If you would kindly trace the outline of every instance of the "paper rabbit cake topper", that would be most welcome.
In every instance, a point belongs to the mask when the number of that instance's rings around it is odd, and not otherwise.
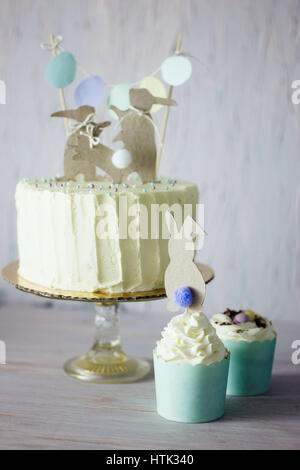
[[[154,97],[147,89],[131,89],[129,95],[131,107],[125,112],[112,105],[111,110],[115,112],[119,119],[121,130],[112,141],[122,141],[124,145],[123,149],[115,151],[100,142],[100,135],[103,129],[110,125],[110,121],[95,123],[95,108],[85,105],[73,110],[66,110],[53,113],[51,117],[65,117],[77,121],[68,137],[64,154],[64,179],[75,179],[78,174],[83,174],[86,180],[96,180],[96,167],[100,168],[112,178],[114,183],[119,183],[123,181],[133,172],[137,172],[143,182],[155,181],[157,152],[155,140],[155,127],[150,114],[150,110],[153,104],[176,105],[177,103],[171,99]]]
[[[176,101],[171,99],[154,97],[147,89],[130,89],[129,94],[131,108],[125,111],[120,110],[112,105],[110,109],[116,113],[120,121],[121,131],[112,141],[117,141],[121,140],[124,144],[124,148],[130,153],[132,157],[134,170],[138,173],[143,182],[155,181],[155,175],[157,154],[157,150],[155,140],[155,127],[150,112],[151,108],[153,104],[172,105],[177,105]]]
[[[187,308],[191,311],[201,311],[205,296],[205,282],[201,273],[194,261],[197,236],[200,230],[203,234],[203,230],[189,215],[185,220],[180,230],[178,230],[176,222],[170,212],[166,212],[166,221],[170,234],[170,238],[168,246],[170,259],[170,262],[165,272],[165,288],[168,299],[168,303],[167,308],[171,311],[177,311],[182,307]]]
[[[110,172],[111,159],[113,151],[100,143],[99,137],[103,129],[111,124],[109,121],[98,123],[94,123],[95,109],[90,106],[80,106],[78,109],[59,111],[51,114],[51,117],[66,117],[75,120],[79,124],[75,125],[68,137],[64,153],[64,177],[60,179],[70,180],[75,179],[78,174],[83,174],[86,180],[97,180],[96,171],[97,162],[92,160],[91,158],[87,158],[86,153],[90,151],[92,154],[96,151],[99,158],[101,157],[103,169],[108,173]]]

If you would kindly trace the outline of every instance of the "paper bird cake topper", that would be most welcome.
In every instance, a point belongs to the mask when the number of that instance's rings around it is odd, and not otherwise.
[[[205,296],[205,282],[201,273],[197,265],[194,261],[197,238],[196,234],[203,231],[201,227],[189,216],[185,219],[181,229],[178,229],[175,219],[170,212],[166,212],[166,221],[170,234],[170,238],[168,246],[170,262],[165,272],[165,288],[168,299],[167,308],[173,312],[177,311],[181,308],[187,308],[192,312],[201,311]]]

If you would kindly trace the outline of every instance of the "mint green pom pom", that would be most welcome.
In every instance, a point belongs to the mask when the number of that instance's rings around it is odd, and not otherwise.
[[[74,81],[76,73],[76,62],[72,54],[67,52],[62,52],[52,59],[49,63],[46,70],[46,77],[50,84],[57,88],[64,88],[71,84]]]

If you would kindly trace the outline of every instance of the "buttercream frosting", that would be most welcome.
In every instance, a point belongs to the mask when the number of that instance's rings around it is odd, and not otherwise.
[[[148,216],[148,225],[150,230],[152,218],[152,206],[164,204],[166,206],[190,204],[195,216],[198,193],[196,184],[163,178],[156,182],[145,184],[134,178],[126,183],[118,185],[111,183],[107,180],[90,182],[78,181],[62,182],[54,178],[41,178],[39,179],[25,179],[18,183],[16,191],[17,223],[17,234],[19,254],[19,274],[24,278],[39,285],[57,289],[92,292],[99,291],[117,293],[153,290],[164,287],[164,272],[169,262],[167,237],[163,238],[159,232],[156,237],[143,237],[141,230],[141,211],[145,206]],[[101,238],[105,221],[115,232],[115,237]],[[132,236],[122,237],[120,233],[121,218],[127,225]],[[102,210],[111,208],[104,221]],[[119,210],[124,201],[127,205],[127,210]]]
[[[174,316],[162,332],[162,339],[158,341],[154,352],[158,358],[168,361],[179,363],[188,363],[192,365],[201,364],[209,365],[213,363],[222,361],[226,357],[228,353],[222,342],[218,337],[215,330],[210,323],[207,317],[201,312],[190,313],[187,308],[184,313]]]
[[[242,323],[234,324],[233,322],[234,314],[228,308],[227,312],[216,314],[212,317],[211,322],[221,340],[227,340],[253,342],[256,341],[261,342],[267,340],[273,340],[277,333],[274,331],[272,323],[266,318],[247,310],[243,311],[249,316],[249,321]]]

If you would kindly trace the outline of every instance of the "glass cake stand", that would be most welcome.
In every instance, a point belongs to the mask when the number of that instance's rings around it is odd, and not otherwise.
[[[120,338],[118,308],[120,302],[130,302],[158,300],[166,297],[164,289],[142,292],[115,294],[69,291],[47,288],[30,282],[18,275],[18,261],[14,261],[6,266],[2,271],[2,278],[18,289],[25,292],[52,299],[94,302],[96,312],[95,316],[96,336],[92,347],[88,353],[71,359],[65,363],[64,369],[69,376],[86,382],[103,383],[125,383],[134,382],[147,375],[150,369],[150,364],[146,360],[129,356],[123,351]],[[206,265],[197,263],[207,284],[215,277],[212,269]]]

